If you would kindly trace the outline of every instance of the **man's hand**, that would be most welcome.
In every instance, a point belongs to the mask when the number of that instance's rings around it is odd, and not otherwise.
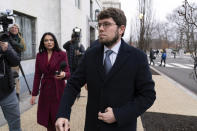
[[[58,118],[55,124],[56,128],[56,131],[69,131],[70,129],[70,125],[68,119],[64,118]]]
[[[8,42],[1,42],[0,40],[0,47],[1,47],[3,52],[5,52],[8,48]]]
[[[98,115],[98,119],[103,121],[109,124],[116,122],[116,119],[115,119],[113,111],[111,107],[109,107],[105,109],[105,113],[103,113],[99,112]]]

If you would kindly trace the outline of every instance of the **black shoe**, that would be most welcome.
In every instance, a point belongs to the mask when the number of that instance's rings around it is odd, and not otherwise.
[[[161,65],[162,64],[158,65],[161,66]]]
[[[20,100],[20,98],[19,93],[16,93],[16,95],[18,99],[19,102]]]
[[[165,66],[166,65],[162,66],[165,67]]]

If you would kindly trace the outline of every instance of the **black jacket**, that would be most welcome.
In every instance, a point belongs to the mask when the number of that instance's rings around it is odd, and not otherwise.
[[[151,48],[150,53],[150,59],[154,59],[155,55],[154,57],[154,52]]]
[[[13,48],[19,55],[20,56],[21,56],[21,52],[25,50],[25,48],[23,44],[22,43],[22,39],[18,36],[21,36],[19,34],[15,35],[14,35],[10,33],[9,32],[8,39],[9,37],[9,42]]]
[[[0,79],[0,100],[1,100],[7,96],[13,91],[14,87],[14,82],[13,75],[11,69],[12,66],[16,66],[19,65],[20,61],[20,57],[19,56],[14,50],[10,44],[8,44],[8,48],[7,51],[3,52],[0,46],[0,76],[1,74]]]
[[[122,40],[121,44],[116,60],[109,73],[106,76],[105,73],[103,63],[103,52],[104,50],[101,44],[87,50],[82,58],[80,65],[74,73],[67,82],[67,86],[64,90],[64,94],[62,98],[57,118],[62,117],[70,119],[71,108],[78,93],[83,85],[87,82],[88,92],[88,98],[86,110],[86,116],[85,131],[136,131],[136,127],[137,117],[146,111],[153,103],[156,97],[156,94],[154,88],[154,83],[149,67],[146,55],[141,51],[135,48],[128,45]],[[107,124],[99,120],[98,119],[98,111],[104,112],[107,107],[112,107],[117,122],[111,124]]]
[[[79,62],[85,51],[85,50],[82,44],[81,44],[77,41],[70,41],[66,42],[63,46],[63,47],[66,51],[68,55],[68,61],[70,69],[71,74],[75,71],[78,66]],[[78,50],[80,53],[80,55],[76,55],[75,52]]]

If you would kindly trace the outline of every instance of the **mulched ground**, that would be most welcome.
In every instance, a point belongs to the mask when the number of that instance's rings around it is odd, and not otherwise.
[[[158,113],[154,112],[145,112],[141,117],[143,126],[145,130],[143,131],[197,131],[197,117],[195,116],[188,116],[173,114]]]
[[[144,129],[144,131],[197,131],[197,117],[195,116],[188,116],[173,114],[169,114],[153,112],[146,112],[142,115],[141,116],[142,122]],[[151,71],[152,75],[161,75],[154,71],[152,68]]]

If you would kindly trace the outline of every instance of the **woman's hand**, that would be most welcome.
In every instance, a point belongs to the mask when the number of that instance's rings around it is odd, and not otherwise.
[[[30,100],[30,104],[33,105],[35,104],[36,96],[32,96],[32,98]]]
[[[66,72],[62,71],[61,71],[59,75],[55,75],[55,78],[59,80],[63,79],[66,75]]]

